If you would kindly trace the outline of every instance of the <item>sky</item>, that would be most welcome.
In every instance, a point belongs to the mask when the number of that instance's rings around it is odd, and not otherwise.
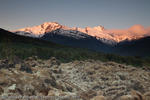
[[[0,27],[6,29],[11,30],[15,30],[21,28],[28,27],[36,25],[39,25],[45,22],[57,22],[63,25],[65,25],[71,27],[81,27],[83,28],[88,26],[91,27],[101,25],[108,29],[126,29],[136,24],[140,24],[146,27],[150,26],[150,0],[0,0]]]

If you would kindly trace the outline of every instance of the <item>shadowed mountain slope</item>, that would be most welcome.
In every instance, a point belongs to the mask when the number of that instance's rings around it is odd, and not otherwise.
[[[150,37],[146,37],[144,38],[143,38],[136,40],[123,42],[119,43],[115,48],[116,51],[114,51],[118,53],[116,54],[119,54],[129,56],[150,56],[150,52],[149,54],[150,50]]]
[[[113,46],[103,43],[102,41],[98,40],[94,37],[88,35],[78,31],[69,30],[57,29],[57,30],[47,33],[42,37],[41,38],[41,39],[54,42],[55,43],[66,45],[77,47],[83,48],[87,48],[91,50],[104,52],[106,53],[110,53],[111,51],[111,47]]]

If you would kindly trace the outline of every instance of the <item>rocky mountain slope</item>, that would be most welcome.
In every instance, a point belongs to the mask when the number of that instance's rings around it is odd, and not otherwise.
[[[58,24],[60,23],[54,22],[47,22],[40,25],[31,27],[29,27],[25,28],[14,31],[17,34],[27,36],[39,38],[44,37],[50,36],[48,37],[50,37],[52,33],[55,33],[55,35],[59,34],[60,35],[61,33],[61,36],[67,36],[71,38],[73,37],[73,38],[77,39],[77,38],[79,39],[91,37],[98,41],[108,44],[112,44],[110,45],[116,44],[116,40],[115,42],[109,35],[102,33],[104,29],[102,26],[100,26],[92,28],[86,27],[85,29],[79,28],[76,27],[72,28],[62,25]],[[48,40],[51,41],[51,39]],[[41,38],[43,39],[45,38]]]
[[[91,50],[104,52],[108,52],[106,53],[110,52],[111,45],[109,44],[104,43],[104,39],[103,41],[98,40],[94,37],[91,36],[78,31],[70,30],[68,33],[68,30],[58,29],[56,30],[46,34],[45,35],[41,37],[41,39],[54,42],[55,43],[66,45],[72,46],[74,47],[87,48]]]
[[[54,31],[58,29],[66,30],[71,33],[72,30],[81,32],[88,35],[95,37],[98,39],[104,39],[112,41],[119,42],[126,40],[133,40],[148,36],[150,36],[150,27],[144,28],[143,26],[139,25],[135,25],[131,27],[128,29],[124,29],[120,30],[116,29],[106,29],[102,26],[90,27],[81,28],[75,27],[68,27],[60,24],[56,22],[46,22],[44,23],[36,26],[30,27],[19,29],[15,31],[18,34],[22,34],[27,35],[27,33],[28,33],[32,34],[30,35],[36,37],[40,37],[47,33]],[[61,31],[61,32],[65,33],[62,31]]]
[[[92,60],[80,61],[75,61],[67,63],[61,63],[60,61],[53,57],[47,60],[43,60],[36,57],[30,57],[24,60],[22,60],[17,58],[12,61],[6,59],[4,60],[0,60],[0,96],[1,100],[23,100],[23,96],[29,97],[30,95],[30,100],[40,100],[41,96],[47,96],[47,99],[60,100],[102,100],[100,99],[91,99],[97,96],[102,95],[107,99],[104,100],[119,100],[121,96],[129,94],[132,89],[140,92],[144,94],[145,93],[150,91],[150,68],[136,68],[132,66],[129,66],[112,62],[104,62]],[[143,100],[142,98],[137,100]],[[148,100],[150,99],[145,99]]]

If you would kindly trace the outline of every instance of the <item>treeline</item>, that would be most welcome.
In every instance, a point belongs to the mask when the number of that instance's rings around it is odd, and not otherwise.
[[[76,48],[66,46],[56,45],[50,45],[46,43],[38,43],[34,41],[30,42],[32,43],[14,42],[12,41],[7,38],[3,39],[5,40],[1,40],[0,45],[0,59],[4,59],[6,58],[12,60],[17,56],[18,57],[21,59],[25,59],[25,58],[33,56],[37,56],[42,59],[48,59],[51,57],[55,57],[62,62],[69,62],[75,60],[84,60],[91,59],[105,61],[112,61],[120,63],[123,63],[128,65],[139,66],[137,67],[146,66],[150,66],[150,57],[145,58],[139,57],[128,57],[111,54],[107,54],[96,52],[90,51],[86,49]]]

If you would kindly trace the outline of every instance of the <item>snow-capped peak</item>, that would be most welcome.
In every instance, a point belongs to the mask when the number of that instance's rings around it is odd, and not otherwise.
[[[103,30],[104,32],[104,27],[102,26],[97,26],[92,28],[94,29],[102,32]]]
[[[42,28],[47,29],[45,28],[52,27],[60,26],[60,24],[56,22],[46,22],[40,25],[41,27]]]
[[[45,33],[50,32],[62,27],[63,26],[56,22],[47,22],[43,23],[43,24],[31,27],[24,28],[16,30],[17,31],[22,31],[30,33],[37,35],[41,35]]]

